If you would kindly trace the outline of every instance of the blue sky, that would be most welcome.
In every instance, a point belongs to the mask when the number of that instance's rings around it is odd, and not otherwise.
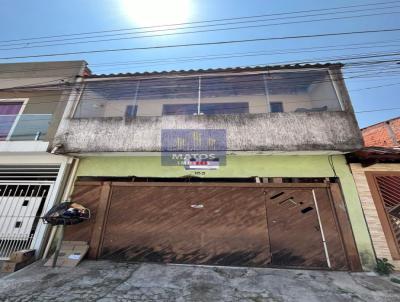
[[[393,32],[319,38],[313,39],[272,41],[180,48],[75,55],[46,58],[0,60],[1,63],[10,62],[59,60],[86,60],[94,73],[110,73],[144,71],[210,68],[255,65],[272,65],[282,62],[299,62],[321,60],[325,63],[333,58],[366,55],[378,52],[398,52],[400,47],[400,31]],[[144,26],[143,19],[147,12],[143,4],[147,4],[150,0],[131,0],[130,6],[125,5],[128,0],[71,0],[65,1],[43,0],[30,1],[14,0],[0,0],[0,41],[35,37],[129,28]],[[387,1],[386,8],[366,11],[355,8],[341,11],[349,11],[346,16],[370,14],[380,14],[375,16],[362,17],[305,23],[262,26],[244,29],[130,39],[104,42],[6,50],[2,49],[6,43],[0,44],[0,57],[19,56],[87,50],[134,47],[257,38],[354,31],[388,28],[400,28],[400,1],[397,6],[391,1]],[[308,10],[353,5],[375,3],[384,1],[356,1],[334,0],[328,2],[312,0],[295,1],[239,0],[187,0],[188,6],[177,5],[167,8],[152,3],[154,14],[161,14],[156,19],[162,20],[166,15],[173,16],[178,12],[180,17],[185,16],[183,21],[187,22]],[[346,83],[351,95],[355,111],[362,111],[400,107],[400,66],[393,63],[369,68],[356,69],[348,67],[345,71]],[[400,115],[400,110],[388,110],[379,112],[357,113],[360,128],[365,126]],[[214,59],[208,58],[217,54],[260,52],[256,55]],[[307,19],[336,18],[343,15],[332,12],[323,16],[310,17]],[[257,25],[286,22],[282,20],[261,22]],[[207,60],[192,60],[200,56],[208,56]],[[349,45],[360,44],[349,49],[338,49]],[[187,61],[176,62],[181,57],[188,57]],[[322,51],[315,51],[317,47],[327,47]],[[276,54],[277,51],[287,52],[283,54]],[[374,7],[362,7],[369,10]],[[147,60],[159,60],[154,63]],[[18,45],[28,47],[33,45]],[[168,61],[161,59],[174,59]]]

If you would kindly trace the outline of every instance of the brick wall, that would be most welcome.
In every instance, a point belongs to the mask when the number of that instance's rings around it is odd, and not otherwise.
[[[365,145],[368,147],[372,146],[389,147],[400,147],[400,118],[397,118],[384,122],[362,129],[362,133]]]
[[[400,142],[400,118],[398,118],[390,121],[389,122],[390,126],[395,136],[399,146]]]

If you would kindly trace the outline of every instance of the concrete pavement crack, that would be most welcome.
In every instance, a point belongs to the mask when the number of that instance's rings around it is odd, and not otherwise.
[[[140,264],[132,270],[128,277],[125,278],[115,286],[113,287],[103,295],[95,299],[97,300],[94,301],[98,301],[104,298],[118,287],[122,284],[124,283],[131,278],[136,271],[143,265]]]

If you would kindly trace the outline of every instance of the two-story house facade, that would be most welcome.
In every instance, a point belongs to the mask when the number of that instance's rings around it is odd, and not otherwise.
[[[52,148],[50,143],[54,136],[70,97],[76,92],[74,86],[79,77],[83,75],[86,65],[85,61],[72,61],[68,62],[49,62],[0,64],[0,260],[6,260],[13,251],[34,248],[40,255],[46,236],[47,228],[39,218],[58,201],[67,177],[71,161],[69,157],[51,154]]]
[[[81,92],[73,103],[68,104],[52,145],[60,153],[76,157],[75,187],[72,199],[92,209],[92,220],[79,225],[66,228],[65,239],[90,241],[89,257],[97,259],[115,259],[172,263],[316,268],[351,270],[372,269],[375,258],[355,186],[343,154],[362,147],[362,139],[342,76],[340,64],[318,64],[122,74],[84,76]]]

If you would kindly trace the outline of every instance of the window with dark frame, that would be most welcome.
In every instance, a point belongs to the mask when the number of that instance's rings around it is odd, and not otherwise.
[[[125,114],[125,118],[131,118],[136,117],[137,113],[137,105],[128,105],[127,107],[126,105]]]
[[[270,105],[270,112],[276,113],[279,112],[284,112],[283,107],[283,103],[281,102],[271,102]]]

